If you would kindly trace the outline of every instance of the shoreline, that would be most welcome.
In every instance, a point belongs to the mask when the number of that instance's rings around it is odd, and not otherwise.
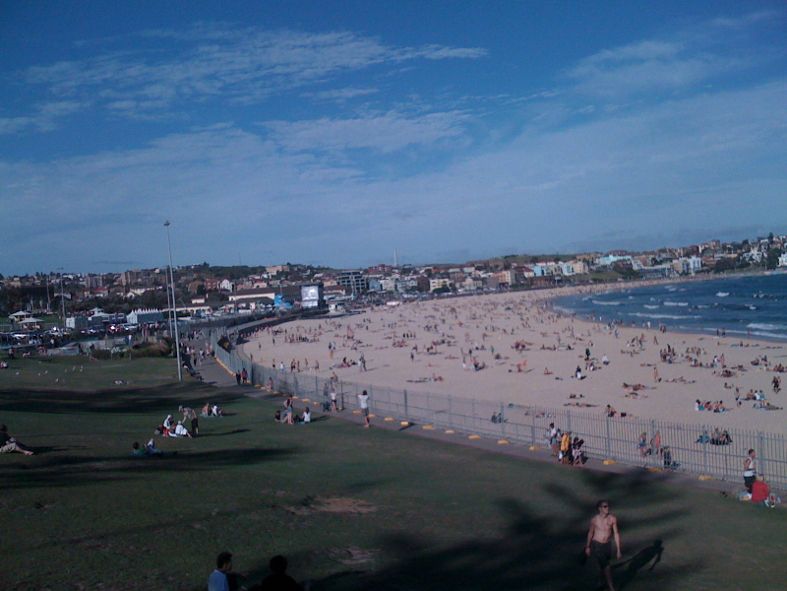
[[[619,284],[609,284],[613,289],[605,289],[593,290],[591,286],[579,286],[571,293],[563,293],[553,296],[547,299],[555,312],[580,321],[591,323],[602,322],[607,323],[615,319],[598,320],[591,314],[581,312],[559,305],[557,300],[582,294],[594,295],[621,292],[661,285],[691,283],[697,281],[721,281],[751,277],[759,277],[773,275],[769,271],[760,273],[738,274],[721,278],[709,276],[701,279],[689,278],[681,278],[670,280],[648,280]],[[756,343],[766,343],[787,344],[787,337],[770,337],[762,335],[745,334],[738,331],[731,334],[726,334],[720,338],[725,338]],[[664,323],[671,332],[700,337],[717,337],[712,332],[722,327],[706,327],[707,333],[695,328],[682,328]],[[653,330],[634,322],[617,324],[622,327],[646,330]],[[776,273],[778,275],[787,275],[787,271]],[[582,287],[589,287],[590,291],[582,291]],[[572,288],[556,288],[563,290]],[[598,318],[604,318],[600,314]]]

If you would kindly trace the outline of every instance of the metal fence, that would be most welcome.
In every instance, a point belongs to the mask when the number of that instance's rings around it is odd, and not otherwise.
[[[613,460],[624,464],[673,470],[725,480],[742,482],[743,461],[749,449],[756,449],[757,469],[776,490],[787,490],[787,442],[783,435],[740,429],[726,429],[731,441],[722,445],[714,439],[714,427],[657,420],[607,417],[605,413],[591,413],[567,409],[497,403],[454,397],[450,395],[408,391],[345,381],[334,381],[308,373],[292,373],[254,363],[235,347],[229,352],[216,344],[219,334],[211,335],[218,360],[233,371],[246,370],[251,383],[271,388],[277,392],[296,395],[319,408],[329,404],[331,390],[336,391],[339,409],[358,409],[357,394],[367,389],[371,412],[379,416],[494,438],[504,438],[513,443],[541,446],[548,446],[549,423],[584,440],[583,448],[588,457]],[[649,442],[658,433],[660,437],[660,449],[653,449]],[[250,329],[252,325],[234,329],[229,338]],[[638,444],[643,433],[647,444],[643,451]],[[265,322],[254,322],[254,330]]]

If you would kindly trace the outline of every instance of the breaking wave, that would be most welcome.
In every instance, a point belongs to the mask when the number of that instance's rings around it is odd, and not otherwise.
[[[698,319],[702,317],[695,315],[685,316],[680,315],[658,314],[652,314],[636,312],[628,313],[629,316],[644,318],[661,319],[672,319],[676,320],[689,319]]]

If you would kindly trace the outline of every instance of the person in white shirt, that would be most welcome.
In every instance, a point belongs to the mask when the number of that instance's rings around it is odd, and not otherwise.
[[[183,425],[181,421],[179,421],[176,426],[174,432],[174,437],[191,437],[191,435],[187,429]]]
[[[304,424],[312,422],[311,421],[311,415],[310,410],[307,406],[302,415],[302,421]]]
[[[366,390],[363,390],[361,394],[358,395],[359,404],[365,423],[365,428],[370,428],[369,403],[369,396]]]

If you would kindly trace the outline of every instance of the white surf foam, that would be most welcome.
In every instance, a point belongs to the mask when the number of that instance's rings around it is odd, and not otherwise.
[[[664,319],[673,319],[677,320],[684,319],[698,319],[702,316],[684,316],[680,315],[658,314],[652,314],[636,312],[632,313],[628,313],[629,316],[641,317],[641,318]]]
[[[751,329],[769,331],[779,330],[783,330],[787,329],[787,325],[770,323],[747,323],[747,328]]]

